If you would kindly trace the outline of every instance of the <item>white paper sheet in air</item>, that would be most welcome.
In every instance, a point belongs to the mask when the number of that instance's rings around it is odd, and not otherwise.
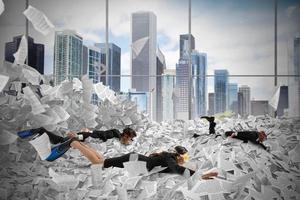
[[[140,161],[131,161],[123,163],[125,169],[128,173],[130,177],[146,174],[148,173],[148,171],[146,167],[146,162]]]
[[[9,78],[10,77],[6,76],[0,74],[0,92],[2,92],[2,91],[6,85],[9,79]]]
[[[33,140],[29,141],[29,142],[35,149],[38,153],[41,159],[44,160],[50,155],[51,151],[51,144],[48,135],[45,133],[42,134],[42,135],[38,137]]]
[[[17,138],[17,136],[5,130],[2,130],[0,133],[0,145],[5,145],[13,143]]]
[[[4,6],[3,0],[0,0],[0,16],[2,14],[5,9],[5,4]]]
[[[15,58],[14,63],[15,64],[20,64],[20,65],[24,64],[28,53],[28,45],[26,37],[23,35],[18,49],[16,53],[13,54],[14,58]]]
[[[134,42],[132,45],[133,59],[135,59],[140,53],[149,39],[149,37],[145,37],[143,38],[142,38]]]
[[[35,95],[29,86],[28,86],[24,88],[23,87],[24,94],[30,102],[31,103],[32,113],[35,114],[39,114],[45,112],[45,110],[43,106],[39,100]]]
[[[44,14],[44,13],[33,7],[34,6],[29,5],[29,6],[23,13],[27,18],[30,22],[31,21],[35,29],[40,32],[44,35],[46,35],[50,33],[50,31],[54,29],[54,26]]]

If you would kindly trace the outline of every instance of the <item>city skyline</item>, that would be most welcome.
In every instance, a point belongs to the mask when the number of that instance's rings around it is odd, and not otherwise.
[[[266,74],[264,70],[273,72],[273,1],[225,1],[214,2],[210,1],[192,1],[192,33],[197,39],[196,49],[208,53],[208,74],[212,74],[213,70],[220,68],[226,68],[233,74],[246,74],[250,72],[254,74]],[[187,4],[183,1],[146,1],[140,2],[133,0],[110,1],[110,41],[120,46],[122,50],[121,61],[122,70],[121,74],[129,74],[130,56],[130,13],[139,10],[149,10],[154,12],[158,19],[158,44],[165,55],[167,68],[175,68],[175,64],[178,60],[179,51],[178,36],[187,32]],[[61,1],[42,1],[33,1],[29,3],[39,8],[46,14],[56,27],[60,29],[71,28],[79,32],[86,41],[86,45],[104,41],[105,14],[104,9],[105,2],[91,1],[87,4],[83,4],[79,1],[71,4],[69,0]],[[279,52],[278,63],[279,73],[286,70],[286,42],[299,33],[299,27],[296,23],[299,18],[299,1],[278,1],[278,48]],[[12,25],[14,24],[24,24],[24,17],[20,14],[24,7],[19,1],[4,1],[7,11],[2,14],[0,21],[1,41],[9,41],[12,34],[22,33],[25,27]],[[246,79],[234,78],[234,82],[241,84],[246,84],[254,88],[253,93],[256,99],[267,99],[274,92],[273,78],[264,79],[252,77]],[[53,34],[45,37],[35,32],[31,25],[28,32],[37,42],[45,44],[45,73],[49,75],[49,69],[52,69],[53,53]],[[92,19],[86,18],[86,9],[95,14]],[[123,77],[122,84],[122,91],[128,88],[128,83]],[[208,79],[208,92],[212,91],[212,79]],[[65,5],[71,5],[72,9],[64,11]],[[279,83],[286,82],[286,78],[280,78]],[[183,16],[174,21],[174,16]],[[262,89],[258,89],[262,85],[266,86]],[[229,12],[237,9],[237,12]],[[82,12],[78,14],[79,8]]]

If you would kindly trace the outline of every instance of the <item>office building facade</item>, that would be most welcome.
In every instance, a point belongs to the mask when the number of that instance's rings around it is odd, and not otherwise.
[[[195,50],[194,49],[191,55],[192,62],[193,90],[193,97],[194,101],[193,105],[194,105],[192,110],[194,111],[193,114],[193,118],[199,116],[206,115],[206,99],[207,83],[206,79],[207,63],[207,58],[206,54],[202,53],[199,53]]]
[[[214,73],[214,88],[215,100],[215,104],[214,108],[215,113],[220,113],[225,112],[228,108],[228,71],[226,70],[215,70]]]
[[[250,115],[251,108],[251,104],[250,100],[251,96],[250,87],[244,85],[240,87],[238,93],[238,100],[239,114],[243,117],[248,117],[246,116]]]
[[[151,104],[149,108],[150,110],[149,114],[152,120],[156,120],[156,92],[157,94],[156,85],[156,73],[157,66],[156,61],[157,28],[156,21],[156,15],[151,12],[137,12],[132,14],[131,19],[131,34],[132,41],[131,56],[131,60],[132,88],[136,89],[136,91],[151,92]]]
[[[53,69],[54,77],[54,84],[56,85],[60,84],[63,80],[71,80],[74,78],[80,78],[83,73],[83,46],[82,37],[78,35],[75,31],[69,30],[62,31],[58,31],[55,33],[54,56],[54,71]]]
[[[109,86],[110,88],[116,92],[120,92],[120,83],[121,77],[120,79],[121,69],[121,48],[116,45],[113,43],[109,43],[109,59],[107,73],[108,78],[107,76],[108,83],[106,83],[106,69],[105,71],[103,70],[101,74],[101,79],[104,84]],[[101,63],[106,66],[106,60],[105,62],[106,56],[106,44],[104,43],[96,43],[95,46],[99,48],[101,52],[102,57],[101,59]]]
[[[162,77],[162,108],[163,120],[173,120],[175,115],[175,103],[174,95],[175,91],[176,71],[173,69],[165,69],[163,74]]]
[[[228,86],[228,109],[235,113],[238,113],[237,103],[238,101],[238,84],[236,83],[229,83]]]

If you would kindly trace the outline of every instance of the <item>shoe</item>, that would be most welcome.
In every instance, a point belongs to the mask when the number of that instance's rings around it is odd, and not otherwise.
[[[50,155],[46,158],[46,160],[51,162],[57,159],[63,155],[71,148],[70,144],[75,140],[77,139],[73,138],[71,139],[70,139],[66,141],[65,142],[53,147],[52,147]]]
[[[24,139],[35,134],[33,131],[33,129],[28,129],[30,130],[26,130],[18,132],[17,134],[20,138]]]

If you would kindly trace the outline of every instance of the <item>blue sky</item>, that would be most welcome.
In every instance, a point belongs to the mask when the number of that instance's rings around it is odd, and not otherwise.
[[[273,74],[274,58],[273,41],[274,34],[273,21],[273,0],[192,0],[192,33],[196,40],[196,50],[207,53],[208,61],[208,74],[213,74],[214,69],[228,69],[230,74]],[[110,0],[110,35],[110,41],[121,47],[122,51],[122,74],[130,74],[130,16],[132,12],[141,11],[153,11],[157,17],[157,24],[158,44],[165,56],[168,68],[175,68],[179,55],[178,49],[179,35],[188,32],[188,0]],[[105,0],[89,0],[85,1],[75,0],[30,0],[30,4],[44,12],[55,25],[57,29],[74,29],[83,37],[85,44],[90,45],[97,42],[105,42],[104,30],[105,26]],[[278,1],[278,61],[279,73],[287,74],[289,59],[288,55],[289,45],[295,36],[299,36],[300,6],[299,1],[293,0]],[[4,0],[7,9],[0,17],[0,59],[3,59],[4,43],[12,40],[12,36],[24,33],[24,17],[22,13],[24,6],[21,0]],[[253,89],[251,98],[262,99],[267,99],[274,90],[272,78],[233,78],[229,81],[248,85]],[[54,34],[44,37],[30,26],[30,33],[37,42],[44,43],[46,47],[45,64],[45,73],[52,73],[53,65],[53,54]],[[130,85],[128,81],[122,80],[122,89],[126,90]],[[208,91],[213,91],[212,78],[209,79]],[[280,79],[281,84],[286,84],[288,79]]]

